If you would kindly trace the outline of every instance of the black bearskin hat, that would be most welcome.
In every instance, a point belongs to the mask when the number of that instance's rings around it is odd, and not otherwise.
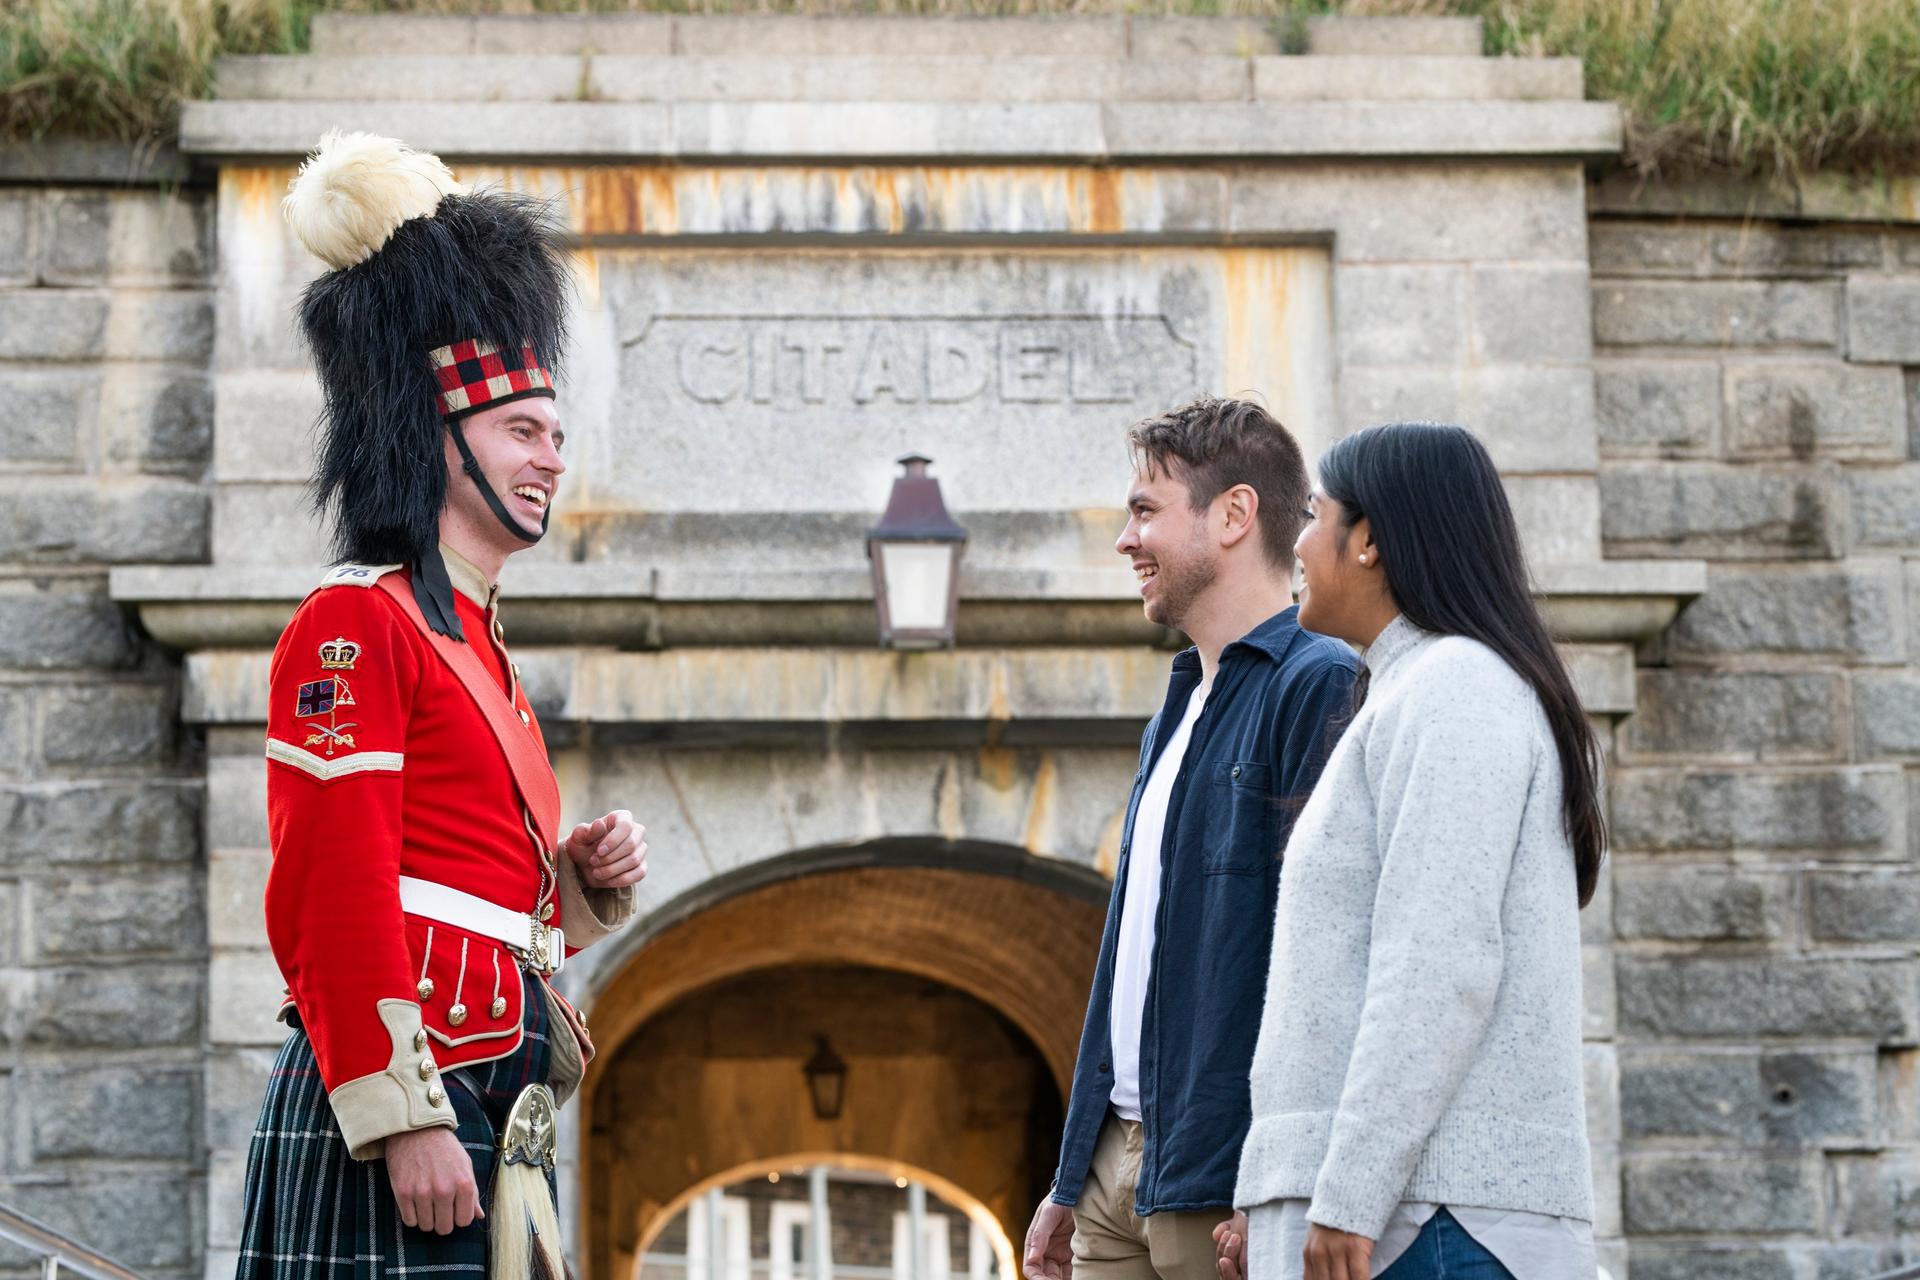
[[[527,395],[550,395],[564,344],[568,270],[551,213],[538,201],[500,191],[465,192],[439,160],[388,138],[330,132],[293,180],[283,208],[297,237],[331,268],[305,288],[299,308],[300,327],[315,360],[325,398],[312,498],[330,526],[336,556],[359,563],[430,563],[440,573],[437,524],[448,492],[442,436],[450,427],[466,455],[457,423],[462,414]],[[496,513],[520,536],[531,540],[496,504]],[[493,504],[492,489],[475,476]]]

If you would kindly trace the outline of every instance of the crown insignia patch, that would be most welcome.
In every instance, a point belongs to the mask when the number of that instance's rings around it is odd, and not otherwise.
[[[357,642],[341,637],[320,644],[318,651],[321,670],[353,670],[363,647]]]

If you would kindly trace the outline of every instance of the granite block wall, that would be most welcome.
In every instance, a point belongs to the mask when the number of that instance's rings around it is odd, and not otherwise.
[[[1911,821],[1920,778],[1920,230],[1837,224],[1639,219],[1601,215],[1590,226],[1603,540],[1609,556],[1707,558],[1710,587],[1639,654],[1637,709],[1616,730],[1614,896],[1624,1212],[1634,1280],[1811,1280],[1860,1275],[1920,1258],[1920,1154],[1914,1069],[1920,1062],[1920,832]]]
[[[199,749],[178,716],[178,657],[158,651],[107,593],[107,571],[116,563],[197,562],[207,553],[212,396],[207,366],[212,344],[210,198],[198,191],[76,186],[0,186],[0,461],[9,482],[0,506],[0,1199],[158,1278],[198,1275],[205,1237],[201,1105],[206,975]],[[26,1255],[0,1246],[0,1271],[26,1265]]]

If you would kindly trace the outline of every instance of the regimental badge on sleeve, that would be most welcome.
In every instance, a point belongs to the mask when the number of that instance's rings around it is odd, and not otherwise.
[[[358,721],[341,719],[342,714],[352,715],[358,703],[346,674],[355,672],[366,650],[359,641],[340,635],[315,646],[321,674],[298,684],[294,691],[293,717],[306,736],[281,739],[268,735],[267,756],[307,773],[323,782],[363,772],[400,772],[404,757],[399,751],[361,749],[352,730],[361,727]]]
[[[331,758],[340,747],[351,750],[357,747],[354,738],[347,730],[356,727],[356,722],[339,723],[338,716],[342,709],[357,705],[344,676],[328,676],[301,684],[296,693],[296,715],[310,732],[303,745],[307,747],[324,746],[326,755]],[[321,670],[352,671],[364,649],[360,643],[342,636],[325,642],[318,647]],[[318,717],[326,717],[324,724]]]

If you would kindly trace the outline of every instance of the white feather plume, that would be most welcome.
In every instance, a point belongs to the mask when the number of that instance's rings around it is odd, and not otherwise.
[[[326,134],[290,184],[282,209],[297,237],[314,254],[336,270],[359,264],[379,249],[405,221],[434,213],[445,195],[464,193],[445,165],[434,155],[417,151],[396,140],[362,132],[346,133],[335,129]]]

